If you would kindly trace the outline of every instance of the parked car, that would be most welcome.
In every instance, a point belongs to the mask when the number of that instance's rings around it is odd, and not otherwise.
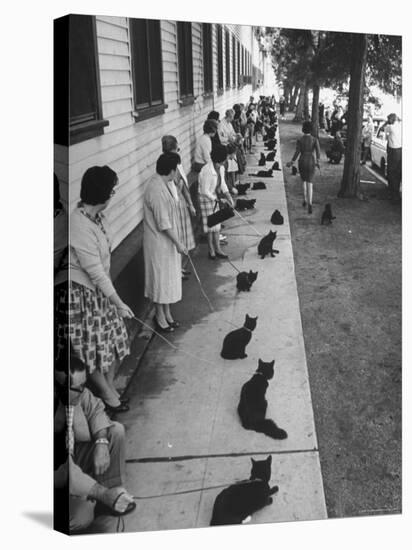
[[[385,137],[384,132],[383,125],[386,119],[381,117],[380,118],[374,119],[375,132],[371,143],[371,159],[372,163],[379,168],[381,172],[386,179],[387,173],[387,146]],[[377,124],[375,125],[375,119]]]
[[[373,117],[374,129],[374,134],[371,145],[371,160],[381,171],[386,178],[386,166],[387,160],[386,145],[386,141],[382,127],[387,118],[379,116],[380,117]],[[344,125],[341,131],[342,140],[346,148],[347,136],[347,125]],[[367,116],[362,120],[364,125],[367,121]]]

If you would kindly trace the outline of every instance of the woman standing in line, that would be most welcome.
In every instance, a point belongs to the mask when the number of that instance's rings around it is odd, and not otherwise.
[[[187,177],[183,168],[182,164],[178,164],[174,181],[177,193],[178,218],[177,216],[179,238],[188,251],[192,250],[196,247],[191,219],[191,216],[196,216],[196,211],[191,199]],[[168,135],[162,137],[162,147],[163,153],[177,153],[180,151],[177,140],[174,136]],[[186,268],[188,257],[182,256],[182,277],[185,281],[191,273]]]
[[[298,165],[299,171],[303,184],[303,194],[304,198],[303,203],[303,207],[308,206],[308,214],[312,213],[313,179],[315,170],[315,166],[319,168],[320,152],[319,140],[311,135],[312,129],[312,123],[309,121],[304,121],[302,128],[303,136],[297,141],[296,150],[294,155],[291,161],[287,163],[288,167],[292,166],[295,160],[299,157]]]
[[[179,254],[187,254],[187,250],[178,233],[178,218],[177,193],[174,181],[178,165],[180,164],[180,156],[175,153],[166,153],[159,156],[156,165],[156,173],[147,183],[144,196],[144,233],[143,242],[145,273],[145,297],[149,298],[154,304],[156,312],[155,322],[158,330],[162,332],[172,332],[180,325],[174,320],[169,306],[181,300],[182,294],[181,259]]]
[[[88,377],[96,389],[97,393],[105,403],[107,411],[117,413],[129,410],[126,399],[121,399],[113,383],[116,361],[122,361],[130,352],[127,332],[123,318],[132,318],[134,314],[118,295],[110,278],[111,240],[110,229],[103,213],[115,193],[115,187],[118,182],[117,174],[108,166],[95,166],[88,169],[84,174],[81,181],[80,201],[70,217],[70,235],[68,263],[59,270],[55,277],[55,283],[57,287],[56,320],[58,326],[57,343],[58,355],[67,349],[68,339],[73,352],[86,364]]]
[[[227,158],[227,150],[225,146],[220,145],[212,149],[211,156],[211,161],[204,166],[199,175],[199,202],[201,210],[203,225],[203,229],[207,236],[209,252],[209,259],[214,260],[217,258],[227,258],[228,256],[222,252],[220,245],[219,237],[221,226],[220,223],[212,227],[208,227],[207,222],[207,218],[215,211],[217,203],[217,197],[219,193],[223,194],[230,205],[234,205],[225,181],[225,170],[224,165]]]

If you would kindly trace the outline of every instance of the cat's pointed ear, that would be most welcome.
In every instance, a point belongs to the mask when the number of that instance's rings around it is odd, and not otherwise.
[[[252,465],[255,465],[256,463],[256,462],[252,457],[251,459]]]
[[[272,463],[272,455],[269,455],[266,460],[266,461],[270,466]]]
[[[247,313],[245,319],[248,320],[252,319],[251,318],[251,316],[250,318],[248,314]]]
[[[263,363],[263,362],[259,357],[258,364],[260,367]]]
[[[274,366],[275,362],[275,360],[274,360],[269,364],[272,366]]]

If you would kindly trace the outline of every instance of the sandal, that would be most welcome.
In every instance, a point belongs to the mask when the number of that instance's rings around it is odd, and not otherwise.
[[[175,328],[175,329],[180,327],[180,323],[178,321],[174,321],[170,322],[168,321],[169,326],[173,328]]]

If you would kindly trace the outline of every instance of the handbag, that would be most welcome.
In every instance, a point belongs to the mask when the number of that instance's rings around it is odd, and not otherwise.
[[[233,208],[229,204],[223,203],[218,199],[215,204],[215,210],[219,204],[219,210],[210,214],[207,218],[207,226],[212,227],[227,220],[234,216]]]

